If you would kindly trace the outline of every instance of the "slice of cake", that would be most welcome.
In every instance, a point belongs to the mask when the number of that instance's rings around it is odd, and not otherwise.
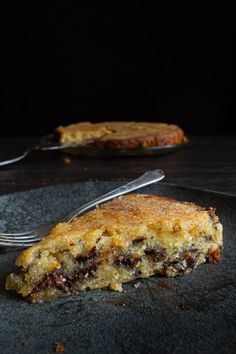
[[[82,123],[71,124],[65,127],[61,126],[57,128],[55,133],[61,144],[66,146],[69,145],[83,145],[92,140],[93,141],[97,138],[99,138],[104,135],[108,134],[109,132],[105,125],[102,125],[98,126],[97,124],[93,124],[89,122],[80,122]]]
[[[138,278],[146,278],[156,274],[165,275],[169,277],[186,274],[205,261],[214,262],[220,261],[222,246],[222,226],[213,208],[206,209],[195,204],[175,201],[167,198],[151,195],[130,194],[111,201],[80,217],[69,223],[58,224],[47,237],[37,244],[24,251],[16,260],[16,264],[21,268],[19,274],[11,274],[7,277],[6,289],[16,291],[33,303],[67,295],[78,294],[81,290],[103,288],[122,291],[122,284]]]
[[[109,147],[110,148],[124,148],[147,147],[166,145],[177,144],[183,143],[187,140],[182,129],[176,125],[172,124],[141,122],[106,122],[100,123],[80,122],[82,123],[73,124],[63,127],[61,126],[56,129],[56,134],[61,144],[66,145],[85,145],[92,142],[99,148]]]

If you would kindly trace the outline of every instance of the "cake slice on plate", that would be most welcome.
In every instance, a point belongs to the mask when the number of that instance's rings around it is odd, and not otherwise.
[[[77,294],[82,290],[103,288],[122,291],[122,284],[138,278],[146,278],[156,274],[164,275],[168,277],[186,274],[205,261],[214,262],[220,261],[222,248],[222,226],[213,208],[206,209],[195,204],[178,201],[153,195],[130,194],[113,200],[100,206],[69,223],[60,223],[42,241],[26,250],[17,258],[16,263],[20,268],[19,274],[10,274],[6,281],[6,289],[16,291],[31,302],[37,302],[63,296]]]

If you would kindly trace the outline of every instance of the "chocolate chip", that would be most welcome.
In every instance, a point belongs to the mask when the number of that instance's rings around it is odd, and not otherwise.
[[[184,251],[182,255],[183,259],[186,260],[187,264],[188,267],[194,269],[196,265],[198,259],[199,253],[199,249],[195,248],[193,248],[188,251]]]
[[[189,256],[186,261],[187,261],[188,268],[189,267],[193,269],[195,268],[196,263],[196,259],[195,259],[191,256]]]
[[[55,270],[50,274],[46,275],[44,279],[37,285],[34,287],[33,292],[39,292],[45,289],[46,288],[50,288],[54,287],[66,293],[71,293],[74,284],[73,283],[73,279],[67,275],[63,274],[64,273],[60,271],[62,270]]]
[[[212,236],[210,235],[209,235],[205,237],[206,242],[207,241],[211,241],[212,240]]]
[[[183,275],[185,272],[186,268],[183,263],[182,259],[177,259],[177,260],[170,262],[164,262],[163,265],[163,269],[162,273],[163,275],[167,275],[169,270],[170,271],[174,269],[178,272],[175,274]]]
[[[162,249],[146,249],[145,251],[145,255],[146,255],[151,258],[153,262],[156,262],[164,260],[166,257],[166,252]]]
[[[133,268],[140,262],[141,258],[136,256],[137,257],[124,255],[123,256],[119,256],[115,261],[115,265],[119,266],[123,266],[129,268]]]
[[[95,276],[95,274],[97,269],[98,268],[94,265],[88,268],[84,269],[83,269],[78,272],[77,273],[74,277],[74,282],[87,280],[88,279]]]
[[[79,270],[76,275],[72,276],[65,274],[60,270],[56,270],[54,271],[50,274],[46,275],[44,279],[38,284],[35,286],[31,294],[42,291],[46,288],[55,288],[64,292],[67,294],[71,294],[76,293],[76,287],[75,283],[79,281],[83,281],[95,276],[95,275],[97,268],[95,265]]]
[[[147,238],[143,237],[139,237],[141,238],[134,239],[132,242],[134,245],[139,243],[145,240]]]
[[[78,255],[76,258],[76,260],[80,263],[92,262],[90,261],[99,255],[98,254],[96,247],[94,246],[89,252],[88,254],[84,255]]]
[[[136,269],[134,273],[134,277],[136,278],[141,276],[142,275],[142,271],[140,269]]]

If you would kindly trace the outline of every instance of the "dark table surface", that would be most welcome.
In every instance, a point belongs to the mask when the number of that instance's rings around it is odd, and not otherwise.
[[[82,180],[115,180],[132,179],[139,176],[147,170],[160,168],[164,170],[166,177],[164,182],[197,187],[224,192],[236,195],[236,136],[220,135],[222,136],[196,136],[190,137],[190,143],[183,148],[165,155],[145,157],[105,158],[82,158],[62,153],[58,151],[44,152],[33,152],[25,159],[15,164],[0,167],[0,194],[55,184],[74,182]],[[31,145],[38,141],[38,138],[32,137],[2,137],[0,140],[0,161],[18,154],[23,151],[24,147]]]

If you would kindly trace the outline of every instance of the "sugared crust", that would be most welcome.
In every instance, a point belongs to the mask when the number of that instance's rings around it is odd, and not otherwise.
[[[152,232],[154,238],[158,237],[165,247],[175,247],[188,240],[193,243],[195,239],[213,234],[217,245],[222,245],[222,227],[217,216],[216,217],[214,208],[206,209],[192,203],[180,202],[167,198],[151,195],[141,195],[131,194],[116,199],[103,205],[71,222],[58,224],[52,231],[50,235],[37,244],[24,251],[17,259],[16,264],[26,269],[37,257],[39,252],[48,251],[51,253],[63,251],[67,249],[76,256],[79,253],[89,251],[96,243],[99,238],[109,238],[110,245],[116,247],[128,247],[134,238],[140,237],[148,232]],[[78,250],[78,241],[80,249]]]
[[[174,144],[179,144],[184,142],[187,140],[183,131],[179,126],[173,124],[141,122],[106,122],[100,123],[80,122],[82,123],[72,124],[65,127],[58,127],[56,130],[56,134],[60,142],[65,145],[76,144],[85,144],[93,139],[97,147],[101,148],[105,147],[116,148],[124,148],[147,147]]]

